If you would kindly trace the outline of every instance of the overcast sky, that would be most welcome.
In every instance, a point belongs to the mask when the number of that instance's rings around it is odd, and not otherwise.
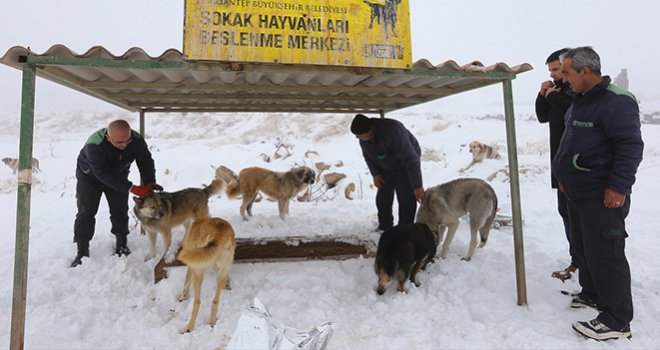
[[[660,90],[656,86],[660,76],[660,27],[656,24],[660,6],[657,1],[571,0],[546,1],[520,0],[480,0],[466,1],[410,0],[413,61],[424,58],[436,65],[451,59],[461,65],[477,60],[488,66],[501,61],[511,66],[529,62],[535,70],[519,75],[513,83],[515,105],[531,105],[542,80],[548,79],[545,59],[549,53],[561,47],[591,45],[600,55],[604,73],[616,77],[622,68],[627,68],[631,91],[642,101],[660,100]],[[96,45],[104,46],[117,56],[132,47],[142,47],[150,56],[158,56],[168,48],[182,49],[183,29],[183,0],[120,0],[106,1],[72,0],[48,1],[35,0],[31,1],[5,1],[0,12],[0,57],[14,45],[29,47],[36,53],[42,53],[55,44],[63,44],[79,54]],[[117,110],[114,106],[38,78],[37,82],[36,113],[75,110]],[[459,108],[467,104],[500,107],[502,97],[501,84],[426,104],[425,109]],[[19,114],[21,71],[0,64],[0,114]]]

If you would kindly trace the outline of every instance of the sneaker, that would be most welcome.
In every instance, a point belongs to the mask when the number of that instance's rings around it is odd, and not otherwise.
[[[571,308],[591,308],[598,311],[599,310],[597,305],[596,302],[595,302],[588,298],[581,296],[581,294],[576,294],[573,298],[570,305]]]
[[[630,338],[632,337],[630,327],[626,326],[618,330],[613,330],[596,319],[589,321],[581,321],[575,322],[572,326],[573,329],[585,337],[600,341],[604,340]]]

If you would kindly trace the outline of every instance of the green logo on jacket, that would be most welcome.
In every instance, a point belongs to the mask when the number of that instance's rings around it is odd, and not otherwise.
[[[577,127],[588,128],[593,128],[594,126],[593,122],[584,122],[575,120],[574,122],[573,120],[573,126]]]

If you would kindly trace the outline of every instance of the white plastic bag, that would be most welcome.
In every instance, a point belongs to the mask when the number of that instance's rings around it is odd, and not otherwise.
[[[254,298],[253,302],[243,313],[240,318],[236,329],[226,349],[231,350],[256,349],[281,350],[299,349],[310,350],[324,350],[333,332],[331,322],[327,322],[308,331],[303,331],[283,325],[279,322],[273,320],[271,315],[267,309],[259,299]]]

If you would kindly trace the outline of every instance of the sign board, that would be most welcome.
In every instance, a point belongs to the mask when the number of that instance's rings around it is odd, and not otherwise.
[[[412,66],[408,0],[185,0],[185,9],[183,53],[186,59],[241,62],[330,65],[366,67],[407,68]]]

